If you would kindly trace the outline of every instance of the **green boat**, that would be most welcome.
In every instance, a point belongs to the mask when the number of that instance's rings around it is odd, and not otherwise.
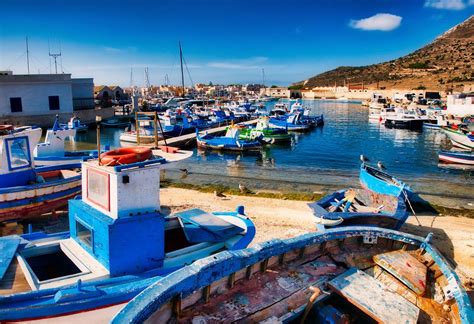
[[[265,143],[270,144],[285,142],[289,142],[292,138],[292,134],[289,134],[287,130],[274,128],[269,127],[269,117],[259,118],[255,127],[248,127],[241,129],[239,136],[240,139],[245,140],[259,140]]]

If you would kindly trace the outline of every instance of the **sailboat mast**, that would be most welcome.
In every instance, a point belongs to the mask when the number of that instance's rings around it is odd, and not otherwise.
[[[181,73],[182,90],[182,94],[184,98],[185,92],[184,78],[183,65],[183,59],[181,43],[179,42],[180,59]]]

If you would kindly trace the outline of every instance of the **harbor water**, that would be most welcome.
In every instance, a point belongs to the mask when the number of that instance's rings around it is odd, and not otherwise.
[[[317,100],[304,100],[302,105],[310,109],[313,114],[324,114],[325,125],[304,133],[296,133],[292,144],[266,146],[261,152],[240,154],[196,150],[192,158],[178,164],[174,169],[168,171],[166,176],[176,181],[194,184],[208,184],[232,187],[242,183],[252,190],[305,191],[324,192],[351,186],[358,186],[358,174],[361,154],[365,155],[374,165],[380,160],[390,173],[403,180],[421,194],[462,200],[461,205],[474,199],[472,187],[474,183],[474,172],[438,167],[438,154],[439,149],[447,149],[451,146],[447,137],[440,130],[424,129],[420,132],[400,129],[389,129],[377,122],[369,121],[367,108],[357,103]],[[77,135],[76,144],[69,144],[76,149],[91,149],[95,147],[96,135],[95,131],[91,130],[86,134]],[[101,130],[101,142],[112,147],[120,147],[119,136],[122,130],[109,128]],[[178,169],[187,169],[188,174],[184,174]],[[268,103],[269,110],[275,103]]]

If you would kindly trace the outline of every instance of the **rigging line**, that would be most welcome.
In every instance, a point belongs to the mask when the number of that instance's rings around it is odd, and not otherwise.
[[[45,68],[46,71],[48,71],[48,66],[43,63],[36,57],[30,54],[30,58],[31,58],[35,61],[37,62],[37,66],[35,67],[39,68],[37,67]]]
[[[26,53],[27,52],[23,52],[23,53],[19,55],[11,65],[6,68],[6,70],[10,70],[10,68],[16,64],[21,58],[23,58]]]
[[[185,58],[183,56],[183,61],[186,68],[187,73],[191,83],[191,86],[194,87],[194,83],[192,79],[191,75],[186,62]]]

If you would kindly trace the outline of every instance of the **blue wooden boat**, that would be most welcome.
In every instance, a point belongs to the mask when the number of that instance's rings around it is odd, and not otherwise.
[[[36,167],[33,159],[35,147],[41,136],[41,129],[24,127],[17,129],[3,125],[0,129],[0,221],[26,218],[36,216],[59,209],[67,205],[67,201],[81,192],[80,173],[75,169],[80,168],[80,163],[48,167]]]
[[[97,323],[107,321],[128,301],[158,279],[194,261],[221,251],[245,248],[252,240],[255,234],[255,228],[251,220],[245,216],[243,207],[239,206],[235,212],[221,212],[207,213],[198,209],[189,210],[169,216],[160,213],[159,191],[160,169],[169,164],[164,158],[155,156],[148,160],[113,166],[99,165],[97,160],[83,162],[82,171],[83,197],[69,201],[69,224],[70,232],[53,234],[35,233],[0,238],[0,322],[34,320],[47,318],[52,321]]]
[[[407,209],[404,197],[398,196],[382,195],[366,189],[349,189],[345,190],[340,190],[328,195],[320,200],[309,205],[313,212],[316,219],[316,223],[329,227],[342,226],[375,226],[393,229],[399,229],[405,222],[408,217]]]
[[[65,141],[68,139],[73,142],[78,129],[61,126],[57,115],[52,129],[48,129],[43,143],[37,144],[34,151],[34,159],[37,166],[52,166],[72,164],[76,164],[80,165],[80,162],[93,158],[97,158],[97,150],[67,151],[65,149]]]
[[[81,122],[79,118],[74,115],[70,119],[67,124],[59,124],[60,127],[64,128],[75,129],[77,133],[84,133],[88,131],[88,125]]]
[[[311,127],[310,123],[304,121],[301,112],[296,114],[291,114],[280,117],[276,117],[270,118],[269,125],[270,123],[270,127],[276,128],[285,129],[289,131],[306,131]]]
[[[452,151],[443,150],[438,153],[439,157],[439,161],[446,163],[460,164],[469,165],[474,165],[474,151]]]
[[[196,138],[198,147],[205,149],[223,150],[238,151],[246,151],[259,150],[263,147],[260,142],[256,140],[243,140],[239,138],[240,132],[240,126],[229,126],[225,135],[226,136],[216,136],[208,134],[200,135],[198,131],[196,131]]]
[[[142,323],[146,322],[167,323],[214,323],[218,322],[277,323],[423,323],[445,322],[469,324],[474,322],[474,313],[470,299],[457,275],[443,256],[430,244],[432,233],[424,238],[392,230],[374,227],[343,227],[327,230],[321,233],[311,233],[285,240],[271,240],[240,251],[228,251],[200,260],[157,281],[136,297],[113,318],[112,323]]]
[[[129,120],[121,118],[111,118],[109,119],[103,120],[101,125],[104,127],[117,128],[125,128],[130,126],[131,124],[131,122]]]
[[[360,182],[363,187],[380,194],[395,196],[403,195],[410,199],[414,197],[414,193],[410,187],[402,181],[387,173],[379,169],[362,162],[360,170]]]

